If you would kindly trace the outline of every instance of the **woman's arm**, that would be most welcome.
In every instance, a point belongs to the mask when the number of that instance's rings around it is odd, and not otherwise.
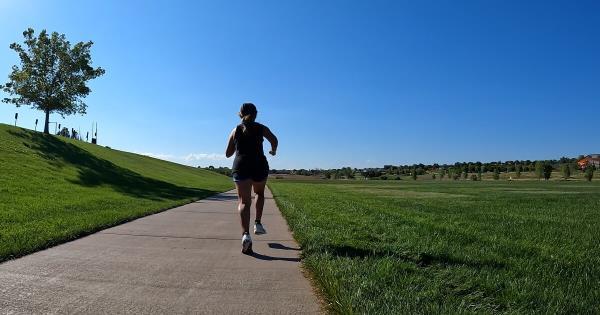
[[[235,152],[235,136],[236,128],[234,128],[231,133],[229,137],[228,143],[225,154],[227,158],[231,157]]]
[[[276,136],[271,132],[269,128],[265,126],[264,129],[263,134],[266,139],[270,142],[271,146],[271,151],[268,152],[275,157],[276,153],[278,145],[278,140]]]

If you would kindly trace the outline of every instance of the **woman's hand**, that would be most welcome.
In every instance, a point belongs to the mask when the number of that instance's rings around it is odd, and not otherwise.
[[[263,135],[271,144],[271,149],[268,153],[275,157],[278,146],[278,140],[276,136],[271,132],[269,128],[265,126],[263,130]]]

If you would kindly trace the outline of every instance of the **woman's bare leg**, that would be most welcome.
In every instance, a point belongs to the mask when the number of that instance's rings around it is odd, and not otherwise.
[[[252,200],[252,180],[246,180],[244,181],[236,182],[235,184],[237,189],[238,197],[238,209],[240,216],[240,220],[243,233],[249,233],[250,219],[250,212]]]
[[[256,220],[261,221],[264,205],[265,199],[264,194],[266,182],[266,180],[265,180],[261,182],[253,182],[252,185],[254,192],[256,195],[256,200],[255,204],[256,208]]]

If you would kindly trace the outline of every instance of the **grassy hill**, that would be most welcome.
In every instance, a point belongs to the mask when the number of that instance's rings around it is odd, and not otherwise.
[[[139,155],[54,136],[46,136],[40,133],[0,124],[0,261],[20,256],[100,230],[138,217],[153,213],[233,188],[231,180],[219,174]]]

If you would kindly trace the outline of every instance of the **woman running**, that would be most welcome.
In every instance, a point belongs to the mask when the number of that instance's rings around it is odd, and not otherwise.
[[[244,103],[241,107],[239,114],[242,121],[230,134],[226,153],[228,158],[235,154],[232,170],[232,175],[237,189],[239,205],[238,205],[243,233],[242,238],[242,254],[252,254],[252,240],[249,233],[250,215],[252,200],[252,189],[257,196],[255,205],[256,209],[256,215],[254,227],[254,233],[258,235],[267,233],[261,222],[264,203],[264,192],[269,170],[269,166],[263,150],[263,138],[267,139],[271,145],[270,155],[275,156],[278,144],[276,136],[265,126],[256,122],[257,110],[253,103]]]

